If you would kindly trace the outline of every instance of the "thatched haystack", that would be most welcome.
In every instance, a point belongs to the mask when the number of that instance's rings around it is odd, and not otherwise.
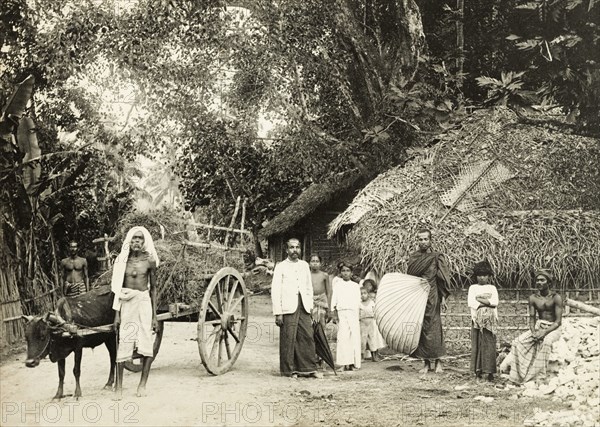
[[[600,141],[570,133],[542,119],[524,123],[508,109],[478,111],[464,122],[460,130],[449,132],[432,148],[420,150],[412,160],[377,177],[358,194],[348,209],[330,224],[329,235],[345,235],[350,244],[360,249],[364,262],[380,272],[405,271],[408,252],[415,250],[415,233],[418,228],[427,227],[433,231],[435,248],[448,255],[452,270],[457,274],[457,281],[470,275],[471,265],[486,257],[494,267],[499,285],[506,287],[526,288],[530,286],[533,270],[540,267],[550,268],[556,274],[560,288],[592,288],[600,283]]]
[[[157,277],[157,293],[159,306],[167,306],[171,303],[180,302],[188,304],[200,303],[207,284],[206,276],[215,273],[221,268],[227,266],[233,267],[242,272],[244,268],[242,256],[239,252],[231,251],[226,252],[216,249],[208,249],[186,246],[184,251],[183,240],[192,240],[190,230],[186,230],[186,221],[180,212],[165,208],[165,209],[148,213],[138,212],[133,212],[125,216],[120,223],[112,253],[113,257],[119,253],[123,239],[130,228],[136,225],[141,225],[148,229],[153,238],[160,262]],[[112,271],[107,271],[96,281],[95,286],[109,284]]]

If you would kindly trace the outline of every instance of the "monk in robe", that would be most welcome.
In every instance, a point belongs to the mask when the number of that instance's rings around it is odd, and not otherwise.
[[[419,344],[412,356],[424,359],[424,368],[418,372],[425,373],[431,370],[431,361],[435,360],[435,373],[442,373],[442,368],[440,357],[446,354],[441,319],[441,310],[447,310],[446,300],[450,293],[450,274],[444,255],[433,251],[431,245],[431,231],[426,229],[420,229],[417,234],[419,250],[411,254],[408,261],[407,274],[423,278],[429,283],[430,288],[422,326]]]

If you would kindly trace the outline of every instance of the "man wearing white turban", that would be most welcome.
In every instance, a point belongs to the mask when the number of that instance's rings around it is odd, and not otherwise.
[[[153,358],[153,347],[152,330],[157,328],[158,324],[156,318],[156,270],[159,264],[152,238],[146,228],[137,226],[129,230],[123,243],[121,251],[114,263],[111,285],[112,290],[115,295],[113,308],[116,312],[115,319],[115,326],[119,332],[118,336],[116,397],[119,401],[122,397],[122,382],[124,370],[124,362],[132,359],[134,347],[143,358],[142,373],[137,393],[140,397],[145,395],[145,388]]]

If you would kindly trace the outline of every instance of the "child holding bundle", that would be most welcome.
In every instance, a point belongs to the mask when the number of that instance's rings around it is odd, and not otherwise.
[[[472,344],[471,355],[471,370],[475,373],[477,378],[484,376],[491,382],[496,371],[496,335],[498,319],[497,309],[498,301],[498,293],[496,287],[490,284],[493,274],[491,267],[487,261],[477,263],[474,267],[474,273],[477,283],[470,286],[468,293],[468,305],[470,309],[472,318],[471,339]]]

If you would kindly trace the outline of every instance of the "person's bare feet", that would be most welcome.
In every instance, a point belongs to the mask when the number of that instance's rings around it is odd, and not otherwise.
[[[442,365],[440,360],[436,360],[435,369],[435,373],[443,373]]]
[[[137,390],[136,396],[139,397],[143,397],[147,396],[147,395],[145,387],[141,386],[139,386]]]
[[[123,394],[122,389],[120,390],[115,390],[115,393],[112,400],[115,401],[121,401],[123,398]]]
[[[431,370],[431,366],[429,361],[427,360],[425,360],[424,363],[424,367],[417,372],[421,374],[425,374],[427,373]]]

